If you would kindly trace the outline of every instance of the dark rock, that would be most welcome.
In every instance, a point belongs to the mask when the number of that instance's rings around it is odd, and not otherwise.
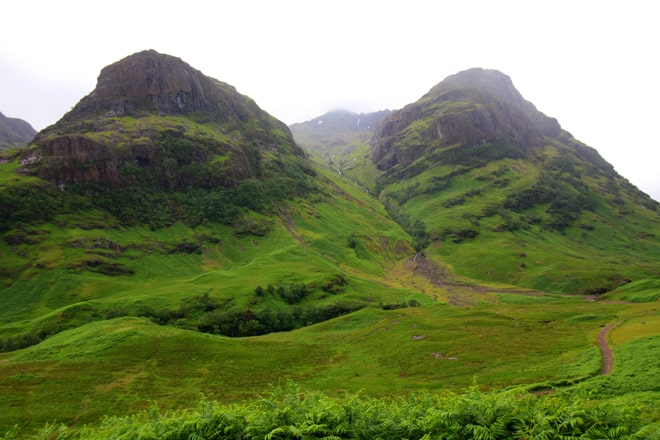
[[[103,69],[94,91],[84,98],[56,124],[40,132],[32,142],[37,146],[22,154],[20,172],[34,174],[59,185],[75,183],[96,183],[115,185],[147,184],[172,189],[196,186],[214,187],[234,185],[247,178],[260,176],[260,155],[267,150],[280,155],[289,155],[302,160],[304,153],[296,145],[286,125],[264,112],[249,98],[238,93],[234,87],[206,76],[178,58],[148,50],[129,56]],[[192,123],[196,123],[195,130],[189,129]]]
[[[523,151],[543,145],[546,137],[553,138],[561,135],[561,128],[556,120],[541,113],[530,102],[525,101],[513,85],[509,77],[497,71],[478,69],[472,69],[449,77],[434,87],[418,101],[386,116],[376,130],[373,143],[373,159],[380,170],[388,170],[398,164],[406,166],[430,150],[453,145],[473,146],[487,143],[507,145],[517,147]]]

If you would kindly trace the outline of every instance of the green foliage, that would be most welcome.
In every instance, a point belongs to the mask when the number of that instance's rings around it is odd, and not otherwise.
[[[319,305],[312,304],[298,305],[310,296],[316,288],[315,284],[292,283],[287,286],[282,285],[275,287],[270,283],[265,289],[260,285],[255,288],[255,301],[251,301],[251,307],[236,307],[231,300],[223,303],[205,293],[201,296],[195,296],[183,299],[177,308],[160,308],[148,305],[140,305],[132,312],[126,309],[119,311],[112,309],[107,314],[108,319],[120,316],[136,316],[149,318],[154,323],[199,330],[201,332],[234,337],[262,335],[273,332],[288,331],[328,320],[360,309],[365,305],[339,303]],[[348,282],[344,275],[338,274],[320,284],[320,290],[334,295],[344,292]],[[296,307],[288,308],[275,307],[259,304],[273,297],[279,298],[287,304]],[[2,343],[10,349],[14,349],[14,345],[9,341]],[[35,343],[49,336],[45,335]]]
[[[328,280],[321,285],[321,289],[325,292],[332,294],[337,294],[341,293],[345,291],[348,284],[348,280],[345,275],[341,273],[337,273]]]
[[[600,399],[621,398],[627,394],[631,396],[631,401],[635,399],[635,393],[648,393],[652,396],[660,391],[660,384],[657,380],[658,368],[658,352],[660,352],[660,336],[656,333],[651,336],[636,339],[617,346],[614,353],[616,365],[611,374],[594,378],[591,382],[580,384],[577,389],[586,390],[594,397]],[[648,408],[651,417],[660,417],[660,411],[652,402]]]
[[[419,219],[412,221],[409,215],[404,212],[397,204],[389,199],[386,199],[385,206],[392,217],[413,239],[412,245],[416,252],[421,252],[430,244],[430,236],[426,229],[425,223]]]
[[[62,209],[63,199],[61,192],[53,185],[46,182],[36,182],[22,183],[15,184],[0,185],[0,231],[4,231],[9,229],[14,225],[18,223],[33,223],[49,221]]]
[[[470,440],[509,439],[630,439],[649,432],[635,410],[602,404],[585,399],[550,397],[542,399],[532,396],[519,396],[517,390],[504,393],[481,393],[476,387],[463,394],[446,393],[439,395],[421,392],[397,399],[376,399],[350,394],[340,398],[333,398],[317,393],[303,393],[295,383],[289,383],[284,387],[276,387],[267,397],[234,405],[223,405],[214,401],[202,399],[195,410],[162,412],[157,406],[128,417],[111,417],[96,425],[71,429],[60,425],[47,425],[33,435],[33,439],[79,439],[94,440],[124,438],[159,439],[287,439],[291,438],[310,439],[314,438],[337,439],[415,439],[446,438]],[[5,438],[13,438],[9,432]]]
[[[515,159],[525,158],[527,153],[519,146],[512,143],[500,142],[486,142],[469,146],[461,145],[436,152],[431,155],[431,159],[433,162],[452,165],[462,165],[471,169],[482,167],[491,162],[506,158]]]
[[[607,294],[606,297],[611,298],[622,299],[629,302],[638,303],[651,303],[660,300],[660,277],[653,277],[645,279],[629,282]]]
[[[571,162],[565,159],[557,158],[549,166],[533,186],[508,195],[503,206],[515,212],[523,212],[540,205],[548,205],[547,210],[549,217],[546,225],[555,230],[561,231],[578,219],[582,211],[595,209],[595,200],[587,185],[580,180],[580,174]]]
[[[350,233],[347,239],[347,246],[352,249],[354,249],[357,247],[358,243],[358,238],[356,234],[354,233]]]

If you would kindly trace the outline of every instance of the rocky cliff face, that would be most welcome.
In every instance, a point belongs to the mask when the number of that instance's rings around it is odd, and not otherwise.
[[[268,152],[269,158],[303,158],[303,152],[296,146],[286,125],[264,112],[249,98],[240,94],[231,86],[206,76],[178,58],[149,50],[129,56],[103,69],[98,79],[96,88],[57,123],[39,133],[33,142],[38,148],[25,153],[22,170],[61,185],[73,183],[97,183],[127,185],[139,182],[160,185],[166,175],[169,189],[193,186],[231,185],[250,177],[259,177],[263,172],[263,156]]]
[[[455,145],[472,146],[489,143],[505,144],[524,150],[542,145],[546,137],[553,138],[560,135],[561,129],[557,121],[542,114],[530,103],[525,101],[513,85],[509,77],[497,71],[480,69],[471,69],[449,77],[434,87],[418,101],[386,117],[378,127],[374,139],[373,160],[381,170],[388,170],[397,165],[406,166],[430,150]]]
[[[21,119],[15,118],[8,118],[0,112],[0,150],[23,147],[29,143],[35,135],[37,133],[32,126],[27,122]]]
[[[165,115],[188,114],[196,111],[207,112],[219,119],[235,119],[244,121],[262,111],[253,102],[238,94],[232,86],[208,77],[176,57],[162,54],[152,50],[147,50],[130,56],[102,69],[95,90],[85,98],[64,118],[63,122],[74,120],[99,111],[109,112],[118,116],[140,116],[146,113]]]

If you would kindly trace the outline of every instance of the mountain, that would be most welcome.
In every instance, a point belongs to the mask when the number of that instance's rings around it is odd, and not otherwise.
[[[252,336],[301,327],[342,315],[374,303],[402,303],[409,299],[399,284],[382,279],[389,268],[412,254],[408,236],[388,215],[378,201],[324,169],[317,169],[293,140],[289,129],[231,86],[201,74],[181,59],[149,50],[132,55],[102,69],[96,88],[55,124],[39,133],[27,148],[4,152],[0,158],[0,322],[0,351],[12,351],[34,345],[65,330],[77,328],[89,322],[127,316],[148,317],[161,324],[227,336]]]
[[[146,179],[149,183],[183,189],[191,185],[210,187],[218,185],[231,186],[251,177],[261,177],[269,166],[277,166],[275,159],[285,157],[302,157],[302,152],[295,144],[286,126],[263,111],[249,98],[239,94],[232,86],[208,77],[179,59],[150,50],[134,54],[103,69],[94,91],[84,98],[56,124],[39,133],[32,143],[39,147],[31,151],[30,165],[27,171],[58,184],[103,182],[127,186]],[[195,143],[188,157],[163,157],[174,143]],[[176,173],[176,167],[189,167],[188,173]],[[274,160],[259,162],[269,151]],[[164,175],[169,178],[159,182],[155,175]]]
[[[229,85],[206,76],[177,58],[146,50],[103,68],[96,88],[59,121],[38,134],[28,147],[0,153],[0,438],[97,438],[95,427],[107,430],[104,438],[139,436],[190,438],[231,432],[241,437],[328,435],[374,437],[370,423],[359,434],[335,423],[335,403],[324,413],[307,414],[320,401],[315,391],[338,395],[350,411],[380,415],[385,395],[402,405],[415,421],[431,428],[441,422],[416,416],[433,402],[420,389],[450,397],[446,390],[469,390],[466,402],[474,416],[445,424],[463,436],[498,425],[482,417],[481,405],[502,406],[499,390],[525,406],[529,392],[554,390],[548,408],[569,408],[555,420],[585,413],[584,395],[594,404],[639,410],[640,421],[627,418],[632,427],[657,421],[658,295],[658,207],[613,171],[600,157],[520,99],[502,74],[477,70],[493,78],[464,85],[463,77],[402,110],[372,117],[333,112],[305,126],[310,144],[297,146],[288,128]],[[247,400],[251,421],[261,426],[255,431],[234,415],[219,416],[212,398],[229,405]],[[396,418],[383,420],[383,430],[399,437],[422,437],[425,432]],[[612,373],[602,377],[598,341],[611,341],[615,360]],[[269,388],[282,399],[272,403],[263,398]],[[537,435],[532,423],[523,436]],[[184,417],[200,413],[199,423]],[[478,395],[478,387],[497,391]],[[130,415],[145,410],[147,419]],[[346,391],[365,396],[354,400]]]
[[[323,153],[334,147],[344,146],[360,137],[363,141],[365,136],[371,133],[382,118],[390,113],[390,109],[371,113],[356,113],[346,110],[334,110],[326,113],[309,121],[293,124],[289,126],[297,143],[302,146]]]
[[[556,120],[537,111],[533,104],[526,101],[514,87],[510,78],[500,72],[481,69],[472,69],[449,77],[434,87],[418,101],[393,114],[378,128],[374,142],[373,160],[381,170],[394,172],[393,168],[401,169],[407,167],[422,156],[452,146],[459,146],[464,155],[469,153],[464,149],[488,143],[496,143],[527,151],[544,145],[546,138],[556,139],[561,133],[561,128]]]
[[[383,116],[371,131],[365,131],[361,145],[347,137],[345,127],[306,122],[291,129],[306,149],[378,196],[390,213],[415,239],[415,247],[441,266],[452,269],[455,276],[486,282],[500,282],[548,291],[602,293],[629,282],[655,275],[660,255],[659,204],[627,181],[592,148],[582,143],[561,127],[555,118],[548,117],[520,95],[507,75],[495,70],[471,69],[448,77],[415,102]],[[313,121],[327,120],[327,115]]]
[[[198,223],[206,219],[229,222],[241,207],[265,208],[270,204],[309,191],[314,172],[285,125],[262,110],[249,98],[240,94],[231,86],[206,76],[178,58],[148,50],[132,55],[102,69],[96,88],[59,121],[38,134],[27,149],[19,154],[16,174],[40,178],[34,185],[43,189],[45,181],[67,192],[51,191],[46,201],[41,189],[33,194],[43,202],[38,218],[49,219],[63,208],[62,198],[77,196],[86,203],[109,210],[124,222],[147,221],[160,225],[183,221],[189,224]],[[19,218],[20,210],[7,206],[4,210],[13,212],[6,221],[25,220],[28,213]],[[181,191],[189,195],[176,202],[172,200]],[[209,198],[223,201],[220,205],[210,206]]]
[[[289,126],[297,144],[307,151],[324,166],[329,166],[340,174],[350,177],[355,181],[369,182],[377,170],[372,166],[370,142],[375,129],[380,121],[392,111],[386,110],[369,113],[356,113],[346,110],[334,110],[308,121],[294,124]]]
[[[8,118],[0,112],[0,150],[10,149],[22,147],[28,144],[36,134],[36,132],[32,126],[27,122],[18,118]]]

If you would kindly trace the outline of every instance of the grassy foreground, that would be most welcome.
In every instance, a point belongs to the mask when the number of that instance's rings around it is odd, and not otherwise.
[[[660,436],[660,424],[647,425],[636,408],[599,402],[577,395],[538,398],[517,390],[500,393],[482,393],[475,386],[463,394],[445,392],[439,395],[423,392],[396,399],[377,399],[350,393],[340,398],[331,398],[319,393],[304,393],[292,382],[285,387],[277,387],[265,397],[234,405],[222,405],[215,401],[201,400],[196,409],[163,413],[157,406],[128,417],[108,417],[96,426],[73,430],[61,425],[48,425],[30,438],[37,439],[177,439],[376,439],[611,439],[648,439]],[[12,439],[12,433],[8,433],[4,439]]]
[[[389,411],[399,414],[400,406],[413,405],[412,394],[423,393],[427,408],[414,414],[434,413],[448,395],[469,407],[475,379],[484,393],[478,399],[507,407],[512,418],[528,404],[540,411],[546,399],[559,399],[547,408],[571,406],[576,396],[591,405],[580,410],[597,412],[609,402],[624,412],[623,420],[636,430],[660,420],[657,404],[660,393],[656,379],[660,354],[660,321],[655,303],[629,304],[585,301],[581,299],[494,294],[469,309],[439,303],[395,310],[368,308],[299,330],[245,338],[230,338],[159,325],[145,318],[125,317],[92,323],[60,333],[33,347],[0,355],[0,387],[3,396],[0,432],[34,433],[50,421],[49,434],[86,438],[77,432],[84,424],[87,438],[110,438],[122,429],[132,433],[123,438],[196,438],[192,437],[164,437],[164,431],[139,437],[137,433],[203,423],[196,418],[212,417],[184,409],[201,405],[223,414],[241,409],[247,418],[237,423],[247,430],[258,397],[275,384],[292,379],[304,390],[292,394],[322,401],[339,411],[353,399],[365,399],[361,405],[380,405],[394,398]],[[615,320],[622,323],[609,335],[616,363],[612,375],[596,376],[602,363],[595,342],[599,329]],[[556,389],[556,395],[514,400],[532,389]],[[314,407],[306,416],[287,410],[292,418],[282,429],[316,416]],[[392,415],[392,429],[404,421]],[[284,434],[280,438],[314,438]],[[104,436],[109,423],[117,425]],[[514,390],[511,395],[493,390]],[[207,396],[204,404],[199,404],[201,395]],[[495,403],[502,395],[507,396],[502,403]],[[471,389],[467,396],[456,394]]]

